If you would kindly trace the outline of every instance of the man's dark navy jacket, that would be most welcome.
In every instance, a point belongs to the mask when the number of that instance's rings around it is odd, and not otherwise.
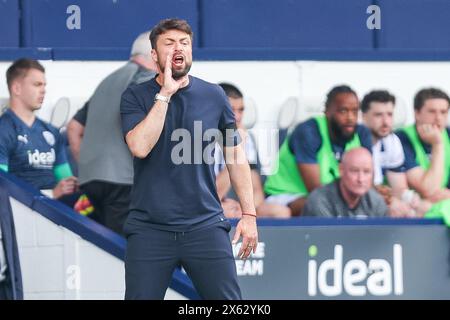
[[[2,231],[3,245],[7,262],[6,279],[5,278],[6,283],[8,298],[14,300],[23,300],[23,292],[21,272],[14,223],[12,215],[12,211],[7,190],[2,186],[0,184],[0,226]]]

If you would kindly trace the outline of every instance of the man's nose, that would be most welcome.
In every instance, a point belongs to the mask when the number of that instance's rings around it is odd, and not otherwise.
[[[183,48],[182,47],[181,43],[177,42],[176,41],[174,45],[174,49],[175,51],[179,51]]]
[[[442,123],[446,121],[446,117],[443,115],[439,113],[438,113],[435,118],[435,123],[436,125],[440,125]]]
[[[358,114],[357,116],[357,113],[349,112],[347,114],[347,122],[351,122],[352,123],[356,122]]]
[[[361,183],[364,179],[364,173],[362,172],[358,172],[357,177],[358,182],[359,182]]]

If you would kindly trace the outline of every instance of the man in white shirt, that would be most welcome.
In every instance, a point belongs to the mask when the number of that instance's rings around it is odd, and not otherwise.
[[[401,142],[397,135],[393,133],[393,118],[395,103],[395,97],[387,91],[383,90],[372,91],[365,95],[361,103],[364,124],[369,128],[371,132],[373,145],[372,150],[374,166],[374,184],[379,192],[383,195],[389,207],[391,216],[400,217],[422,215],[432,206],[429,202],[420,200],[420,197],[411,190],[409,190],[406,178],[406,174],[399,169],[402,167],[405,158]]]

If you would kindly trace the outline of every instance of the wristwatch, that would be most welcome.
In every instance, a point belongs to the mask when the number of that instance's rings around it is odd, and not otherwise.
[[[168,104],[169,104],[170,98],[162,95],[158,93],[154,96],[156,97],[154,99],[156,103],[156,100],[159,100],[164,102]]]

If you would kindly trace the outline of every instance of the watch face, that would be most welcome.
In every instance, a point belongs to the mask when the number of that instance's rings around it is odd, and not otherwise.
[[[164,102],[169,103],[169,98],[157,93],[155,96],[155,100],[160,100]]]

